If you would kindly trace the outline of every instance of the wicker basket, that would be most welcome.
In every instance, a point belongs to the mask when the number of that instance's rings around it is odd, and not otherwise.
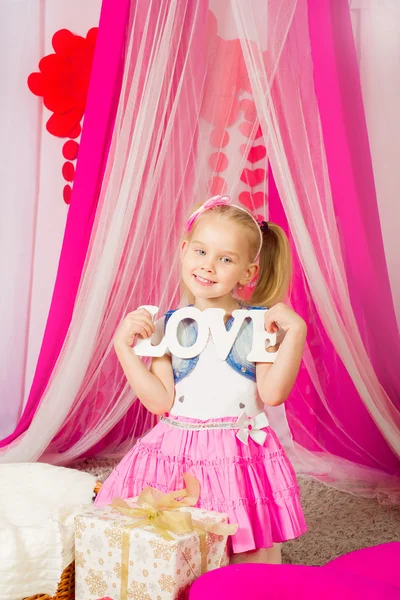
[[[44,594],[39,594],[25,598],[24,600],[75,600],[75,563],[73,562],[65,568],[62,574],[55,596],[51,596]],[[96,496],[102,484],[101,482],[97,482],[94,488],[94,494]]]
[[[52,597],[48,595],[40,594],[24,599],[27,600],[74,600],[75,596],[75,564],[74,562],[67,566],[64,570],[62,574],[60,582],[58,586],[56,594]]]

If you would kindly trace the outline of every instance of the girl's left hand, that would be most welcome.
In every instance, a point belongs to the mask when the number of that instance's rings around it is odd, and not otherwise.
[[[264,320],[265,330],[270,333],[276,333],[281,329],[286,332],[292,329],[299,330],[299,332],[305,333],[307,329],[306,323],[297,313],[284,303],[278,303],[265,312],[265,316]]]

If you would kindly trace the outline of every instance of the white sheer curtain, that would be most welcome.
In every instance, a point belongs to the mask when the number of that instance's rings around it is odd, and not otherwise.
[[[27,357],[24,402],[25,403],[29,394],[52,296],[68,210],[68,206],[63,202],[62,191],[65,184],[61,171],[65,160],[62,155],[62,149],[65,139],[57,138],[49,134],[45,128],[45,123],[51,114],[44,106],[41,127],[40,162],[40,176],[35,237],[29,335],[27,342]],[[77,0],[58,0],[54,2],[47,0],[42,5],[44,24],[44,55],[55,52],[50,42],[55,32],[65,28],[84,37],[91,28],[98,26],[101,6],[101,0],[91,0],[85,4]],[[35,56],[36,63],[31,71],[36,71],[41,56]],[[30,94],[30,101],[36,97]]]
[[[43,56],[54,52],[51,43],[52,36],[57,30],[65,28],[84,36],[90,28],[98,25],[101,0],[92,0],[84,5],[78,0],[3,0],[0,4],[0,71],[3,89],[0,99],[0,167],[1,171],[0,196],[0,311],[3,342],[0,351],[0,439],[13,431],[30,390],[51,300],[68,209],[63,200],[62,191],[65,184],[61,171],[63,163],[62,148],[64,141],[49,134],[44,126],[51,113],[42,105],[42,101],[29,91],[27,80],[30,73],[38,70],[38,63]]]
[[[312,62],[305,47],[299,52],[300,43],[307,28],[307,2],[301,0],[285,3],[286,17],[289,21],[293,18],[292,28],[286,44],[282,47],[282,54],[274,51],[281,46],[269,42],[269,55],[262,55],[260,41],[254,44],[247,40],[254,39],[256,21],[248,16],[252,11],[251,1],[232,0],[231,4],[259,116],[263,130],[268,132],[267,145],[271,164],[299,257],[314,301],[323,324],[369,413],[395,453],[400,457],[400,416],[392,402],[380,385],[362,342],[350,302],[329,185],[316,99],[310,92],[312,88]],[[283,9],[271,3],[270,17],[275,24],[280,21],[278,12]],[[318,378],[318,370],[309,361],[310,356],[306,352],[305,359],[308,370]],[[323,394],[322,387],[317,385],[321,394],[320,399],[330,412],[329,401]],[[269,29],[275,37],[283,32]],[[279,61],[292,68],[279,68]]]
[[[26,83],[27,76],[37,66],[37,57],[41,57],[44,49],[43,26],[43,17],[39,0],[20,2],[6,0],[0,4],[0,69],[2,81],[2,93],[0,97],[0,128],[2,133],[0,141],[0,306],[2,341],[0,352],[0,437],[4,437],[14,429],[23,405],[25,372],[27,360],[26,338],[29,328],[34,244],[37,215],[37,201],[39,186],[39,152],[41,140],[42,111],[39,100],[31,96]]]
[[[270,0],[266,29],[259,27],[262,5],[250,0],[228,0],[218,4],[218,19],[202,0],[145,0],[133,3],[124,76],[116,123],[89,251],[69,332],[51,379],[29,430],[0,454],[7,461],[35,460],[40,457],[55,463],[67,463],[88,451],[117,425],[134,401],[134,395],[117,365],[111,339],[121,317],[141,304],[159,304],[160,312],[179,303],[179,261],[177,252],[184,219],[193,204],[208,196],[212,179],[219,176],[235,199],[240,189],[243,164],[258,129],[257,113],[265,134],[268,154],[307,283],[324,326],[372,418],[395,453],[400,454],[399,415],[380,386],[361,342],[349,298],[330,189],[312,73],[312,63],[308,41],[307,0]],[[371,469],[367,478],[364,469],[325,453],[320,456],[302,453],[306,471],[331,473],[331,480],[337,483],[336,468],[348,489],[354,474],[354,490],[367,494],[377,485]],[[344,430],[325,391],[320,369],[308,347],[304,360],[320,401],[341,434]],[[241,152],[236,143],[243,119],[239,101],[245,97],[255,102],[257,112],[248,119]],[[224,151],[231,170],[216,169],[208,157],[211,150]],[[108,447],[108,453],[123,451],[121,441],[132,442],[115,434]],[[132,423],[130,431],[133,437],[147,425]]]
[[[361,84],[371,152],[384,245],[398,325],[400,329],[400,253],[398,241],[398,233],[400,225],[400,204],[398,200],[400,185],[400,172],[398,165],[400,130],[400,113],[399,108],[400,96],[400,4],[397,0],[350,0],[353,28],[359,63]]]
[[[88,417],[87,434],[65,455],[46,455],[53,462],[65,462],[73,459],[97,442],[124,416],[134,397],[122,374],[115,370],[112,336],[118,321],[131,305],[133,296],[135,303],[146,303],[151,292],[160,304],[165,306],[167,293],[170,300],[178,288],[178,270],[174,260],[181,229],[175,226],[173,215],[179,223],[192,200],[193,172],[193,153],[195,149],[200,98],[205,66],[202,56],[196,65],[193,49],[196,41],[195,32],[204,30],[207,7],[198,3],[166,2],[144,2],[133,7],[124,78],[112,145],[95,223],[90,250],[69,333],[55,370],[29,430],[1,453],[5,461],[34,460],[41,456],[68,416]],[[97,415],[95,402],[87,402],[87,395],[99,390],[100,382],[105,380],[108,387],[106,404]]]

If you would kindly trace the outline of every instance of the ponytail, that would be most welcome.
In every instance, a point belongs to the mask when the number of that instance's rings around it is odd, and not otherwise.
[[[285,233],[282,228],[274,223],[268,223],[268,227],[263,228],[263,241],[260,253],[259,263],[260,269],[256,285],[250,299],[251,304],[270,307],[284,299],[289,290],[292,272],[292,256],[289,241]]]

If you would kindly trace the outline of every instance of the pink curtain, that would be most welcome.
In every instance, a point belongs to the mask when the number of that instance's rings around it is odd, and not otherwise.
[[[178,244],[180,231],[173,230],[169,200],[174,197],[175,208],[172,214],[183,215],[191,198],[190,190],[195,178],[190,152],[176,158],[173,162],[168,159],[177,151],[175,144],[178,139],[181,148],[195,144],[197,139],[199,105],[204,74],[204,59],[196,65],[195,58],[199,53],[192,46],[199,46],[202,53],[207,13],[206,7],[174,6],[174,2],[154,2],[144,11],[138,4],[131,12],[131,45],[128,52],[131,59],[137,55],[142,57],[126,72],[108,165],[103,184],[100,202],[117,202],[130,158],[129,143],[133,155],[135,142],[134,131],[138,132],[137,152],[144,158],[141,167],[135,162],[137,172],[142,172],[138,181],[137,201],[130,216],[126,216],[128,225],[116,281],[106,299],[106,308],[103,321],[100,325],[99,345],[90,358],[86,379],[81,387],[74,407],[46,451],[46,459],[65,461],[67,456],[79,457],[79,448],[83,448],[86,456],[103,453],[109,456],[120,455],[124,448],[130,447],[133,440],[153,425],[156,420],[135,398],[125,379],[110,343],[117,324],[127,311],[134,308],[137,304],[164,303],[166,292],[178,303],[178,279],[177,264],[172,268],[173,280],[164,270],[165,264],[155,256],[161,251],[172,256]],[[160,96],[152,108],[153,95],[150,91],[147,71],[155,45],[161,44],[168,28],[173,42],[172,49],[163,66],[162,62],[156,67],[162,69],[162,76],[154,77],[154,86],[159,87]],[[104,405],[111,407],[120,395],[126,400],[126,409],[107,424],[104,420]],[[102,252],[94,237],[86,267],[90,271],[90,259],[99,260],[98,252]],[[128,116],[132,118],[129,134],[118,137],[118,130]],[[147,235],[149,227],[163,233],[165,248],[161,250],[157,233],[152,238]],[[95,223],[95,232],[98,236],[105,226],[100,217]],[[159,170],[159,180],[152,185],[152,170]],[[135,101],[130,100],[127,89],[131,85],[135,91]],[[91,433],[100,439],[93,445],[90,441]],[[143,105],[146,94],[150,104],[145,110]],[[140,149],[148,143],[147,155]],[[157,201],[151,206],[150,193]],[[116,162],[123,167],[116,172],[115,167]],[[162,282],[166,277],[170,283],[166,287]],[[105,435],[98,435],[100,427],[105,431]],[[150,124],[152,119],[155,124],[153,133]],[[141,113],[142,108],[147,114],[145,119]],[[144,123],[149,126],[140,132]],[[140,82],[136,89],[135,77]]]
[[[381,384],[400,410],[400,341],[384,250],[363,103],[361,93],[359,73],[348,0],[309,0],[309,16],[311,49],[314,68],[314,80],[328,164],[329,176],[336,216],[338,224],[352,305],[364,344]]]
[[[309,325],[309,336],[302,369],[291,400],[287,401],[287,415],[295,440],[321,458],[320,466],[325,472],[326,480],[338,482],[339,472],[350,480],[350,473],[369,483],[363,489],[389,485],[385,474],[399,474],[398,436],[400,415],[396,405],[397,397],[383,392],[381,385],[359,333],[350,301],[351,293],[348,276],[354,280],[354,270],[366,271],[365,279],[371,283],[368,293],[372,292],[372,276],[367,267],[373,263],[376,270],[375,246],[363,247],[365,255],[360,255],[354,246],[369,233],[361,219],[356,219],[354,233],[347,220],[346,236],[341,229],[341,216],[336,208],[339,187],[342,207],[347,206],[348,213],[357,215],[363,199],[353,181],[362,177],[360,162],[351,164],[347,157],[348,147],[347,136],[357,135],[350,122],[344,120],[339,99],[330,92],[330,85],[335,89],[338,83],[338,73],[329,69],[330,63],[322,58],[327,55],[333,60],[336,50],[323,28],[333,24],[329,1],[322,1],[314,11],[313,3],[298,2],[290,33],[280,59],[283,64],[290,64],[290,69],[277,70],[270,95],[266,89],[267,103],[274,105],[271,112],[259,102],[259,113],[263,128],[270,136],[269,154],[276,185],[270,180],[269,212],[272,219],[287,225],[292,238],[295,252],[296,276],[293,293],[293,304],[305,317]],[[333,168],[330,162],[332,155],[331,138],[326,140],[319,118],[328,120],[328,110],[312,92],[321,73],[326,77],[324,99],[331,102],[329,113],[331,137],[337,132],[334,166],[343,159],[342,170]],[[382,258],[379,223],[375,221],[377,254]],[[310,20],[314,22],[309,34],[314,44],[308,49],[304,35]],[[263,89],[264,69],[254,66],[261,74],[254,84]],[[249,64],[260,65],[260,59],[249,52]],[[394,314],[384,287],[389,317]],[[363,481],[355,481],[353,491],[361,491]],[[388,283],[384,263],[382,273],[383,286]],[[390,337],[394,348],[398,341],[392,331]],[[350,76],[355,73],[349,52]],[[314,31],[318,31],[320,47],[313,37]],[[359,129],[363,114],[358,114],[356,124]],[[366,156],[364,163],[368,163],[368,146],[362,150]],[[350,35],[345,21],[342,34]],[[358,471],[339,457],[360,467]],[[324,23],[318,22],[318,15],[324,17]],[[363,329],[368,328],[369,322],[363,321]],[[370,194],[369,201],[373,210],[373,198]],[[325,154],[325,142],[331,150]],[[358,291],[361,298],[365,285]],[[371,469],[366,476],[365,464]],[[313,63],[310,54],[311,48],[314,52]],[[390,362],[393,372],[396,363]],[[347,195],[347,181],[351,192]],[[270,72],[266,61],[265,72]]]
[[[118,12],[112,0],[103,0],[99,29],[89,91],[72,198],[67,221],[54,292],[35,375],[27,403],[21,418],[14,432],[0,441],[0,447],[5,447],[28,429],[57,360],[69,326],[89,242],[107,155],[108,147],[112,132],[122,72],[129,6],[129,0],[120,0]]]
[[[304,361],[290,398],[286,404],[287,417],[295,442],[310,451],[335,455],[355,463],[370,467],[391,474],[398,472],[399,462],[366,409],[350,377],[327,335],[322,324],[303,273],[295,245],[291,243],[294,259],[294,277],[291,300],[294,307],[308,323],[307,349],[319,371],[319,383],[322,387],[324,396],[328,401],[327,405],[322,401]],[[290,230],[273,176],[270,170],[269,181],[269,218],[282,226],[291,238]]]
[[[395,483],[389,478],[398,471],[400,414],[389,389],[392,379],[380,384],[380,364],[369,340],[379,342],[376,329],[367,333],[368,322],[362,320],[365,298],[355,287],[367,281],[366,292],[372,294],[373,274],[382,276],[381,299],[391,316],[379,246],[379,228],[360,217],[362,197],[357,185],[360,163],[351,159],[348,125],[343,116],[342,95],[332,93],[330,112],[335,115],[337,132],[327,129],[325,148],[327,100],[320,92],[321,72],[311,53],[317,51],[316,22],[310,23],[312,5],[306,0],[265,1],[261,0],[186,0],[140,0],[132,5],[127,24],[127,40],[123,77],[103,181],[95,170],[90,207],[102,183],[92,228],[89,209],[81,229],[79,270],[73,270],[74,286],[60,351],[49,360],[39,403],[29,426],[0,452],[5,461],[43,459],[60,465],[94,452],[119,455],[155,420],[139,406],[117,363],[111,337],[123,315],[141,304],[157,304],[161,311],[179,304],[179,243],[183,222],[192,205],[217,191],[226,191],[238,202],[252,204],[258,212],[286,226],[294,248],[296,269],[292,303],[307,319],[310,332],[299,379],[286,411],[294,439],[293,448],[298,469],[360,494],[392,493]],[[330,82],[336,91],[340,81],[336,46],[325,36],[331,68]],[[340,190],[348,187],[349,212],[356,215],[354,233],[344,215]],[[329,1],[320,2],[321,29],[334,26]],[[343,149],[344,165],[332,168],[332,152]],[[363,241],[364,256],[352,250],[355,239]],[[364,241],[375,232],[377,237],[371,249]],[[363,148],[363,170],[368,162],[368,147]],[[273,172],[267,189],[267,161]],[[357,128],[362,126],[362,114],[357,113]],[[369,205],[373,211],[373,196],[369,196]],[[265,146],[258,141],[264,132]],[[342,230],[341,219],[346,221],[346,231]]]
[[[111,144],[91,236],[69,328],[56,364],[29,428],[0,451],[1,458],[7,462],[39,459],[63,465],[107,444],[107,454],[118,453],[154,421],[154,417],[143,412],[117,363],[112,346],[112,338],[121,317],[140,303],[158,302],[162,310],[179,301],[179,263],[176,254],[181,231],[174,221],[181,223],[192,202],[196,176],[194,159],[198,140],[198,123],[206,66],[204,58],[206,37],[207,5],[178,3],[173,0],[151,0],[133,5],[128,20],[128,35],[123,77]]]
[[[359,94],[358,73],[347,2],[316,1],[309,0],[308,11],[314,79],[324,138],[333,201],[339,229],[341,246],[353,307],[367,350],[382,383],[395,402],[400,396],[395,393],[399,373],[393,356],[399,356],[397,329],[385,263],[365,126],[363,108]],[[325,407],[311,379],[309,371],[303,362],[291,399],[287,404],[287,415],[295,441],[309,450],[327,452],[357,463],[392,474],[398,473],[399,461],[366,409],[350,377],[324,329],[302,270],[295,244],[292,244],[295,260],[295,276],[292,294],[293,306],[304,316],[309,328],[307,349],[319,369],[319,380],[329,404]],[[282,225],[290,236],[290,230],[272,172],[269,181],[269,218]],[[381,306],[385,306],[385,319],[372,318],[374,313],[381,314]],[[332,30],[341,41],[335,45]],[[345,113],[345,108],[352,110],[351,119]],[[339,84],[347,79],[347,89]]]

